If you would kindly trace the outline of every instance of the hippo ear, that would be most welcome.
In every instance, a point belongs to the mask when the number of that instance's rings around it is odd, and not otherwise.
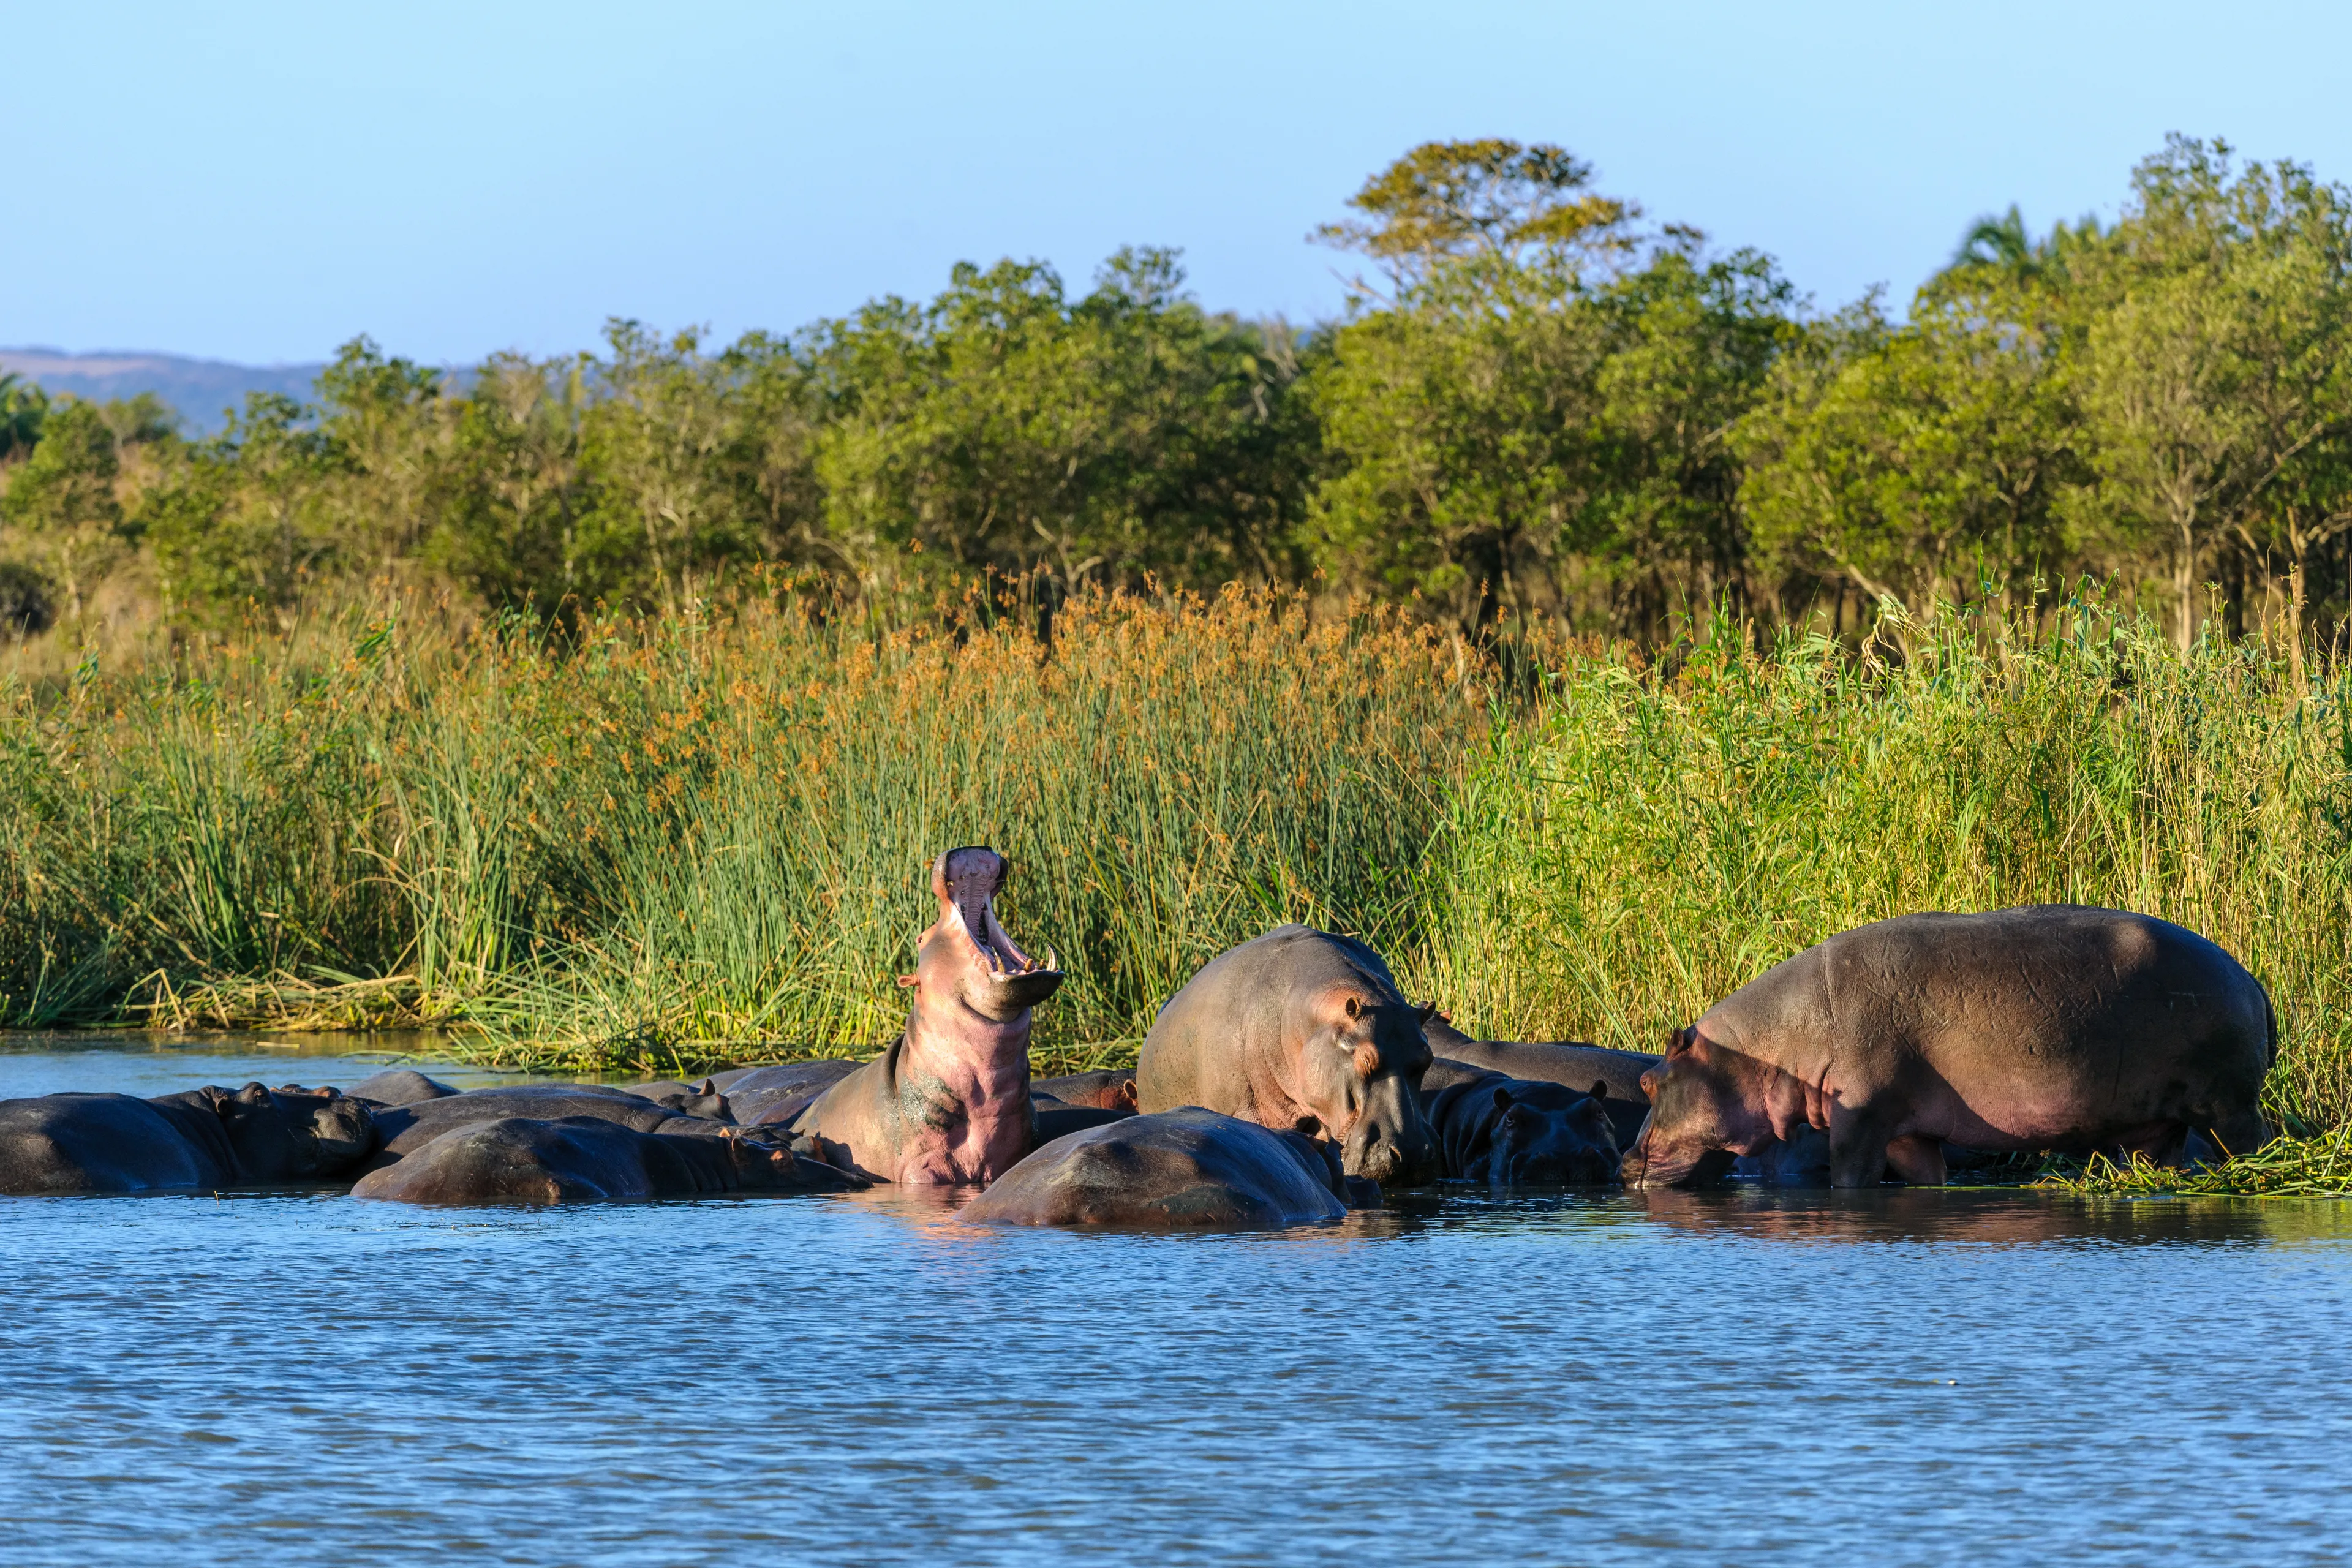
[[[897,977],[897,984],[902,988],[909,988],[915,986],[918,983],[918,976],[914,974],[903,974]]]
[[[1493,1091],[1494,1107],[1496,1111],[1507,1111],[1514,1103],[1513,1095],[1507,1088],[1497,1086]]]
[[[1692,1047],[1696,1030],[1687,1026],[1671,1030],[1664,1056],[1669,1058],[1688,1052]]]
[[[1605,1100],[1606,1097],[1607,1086],[1606,1080],[1596,1081],[1590,1093],[1590,1097],[1597,1102]]]
[[[1438,1004],[1433,999],[1420,1009],[1418,1021],[1424,1026],[1433,1019],[1440,1016]]]
[[[713,1079],[707,1076],[698,1089],[695,1091],[698,1096],[709,1096],[717,1092],[717,1087]]]
[[[1362,1010],[1362,1004],[1360,998],[1350,993],[1345,999],[1343,1005],[1344,1016],[1350,1021],[1359,1017]]]

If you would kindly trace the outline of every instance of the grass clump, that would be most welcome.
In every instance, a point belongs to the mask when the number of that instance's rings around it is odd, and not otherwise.
[[[2032,1184],[2088,1195],[2183,1196],[2193,1195],[2331,1197],[2352,1194],[2352,1121],[2329,1132],[2310,1137],[2283,1136],[2252,1152],[2190,1170],[2155,1165],[2137,1152],[2125,1163],[2096,1153],[2083,1161],[2052,1161]]]
[[[1072,978],[1041,1017],[1041,1063],[1065,1066],[1131,1049],[1160,1002],[1208,957],[1285,918],[1342,927],[1399,952],[1419,945],[1416,865],[1487,701],[1485,668],[1453,641],[1381,611],[1311,614],[1300,597],[1234,590],[1213,600],[1085,596],[1060,607],[1049,636],[976,595],[889,619],[780,595],[651,619],[592,618],[560,649],[520,624],[457,642],[363,617],[253,640],[196,671],[158,668],[0,695],[0,1017],[12,1024],[463,1021],[465,1049],[546,1065],[671,1068],[873,1044],[899,1027],[914,938],[934,915],[926,870],[940,847],[991,842],[1014,863],[1005,919],[1025,943],[1055,945]]]

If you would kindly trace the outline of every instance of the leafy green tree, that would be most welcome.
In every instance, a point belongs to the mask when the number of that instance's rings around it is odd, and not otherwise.
[[[2310,499],[2333,488],[2319,478],[2352,426],[2352,195],[2294,163],[2252,163],[2234,173],[2228,145],[2177,137],[2134,174],[2134,201],[2105,243],[2075,268],[2088,315],[2082,356],[2086,436],[2097,483],[2081,492],[2079,516],[2127,545],[2137,542],[2163,562],[2179,643],[2193,637],[2197,600],[2215,543],[2233,536],[2255,544],[2284,542],[2298,571],[2312,542],[2341,529],[2334,521],[2308,526]]]
[[[1750,606],[1749,548],[1740,491],[1745,468],[1734,437],[1792,335],[1793,289],[1768,257],[1748,249],[1706,259],[1696,232],[1670,229],[1647,266],[1612,283],[1591,303],[1604,322],[1609,352],[1597,374],[1598,413],[1591,498],[1580,532],[1585,550],[1600,558],[1611,590],[1606,624],[1620,630],[1662,631],[1676,610],[1701,611],[1728,595]]]
[[[140,521],[152,542],[168,602],[173,608],[216,617],[246,603],[283,610],[291,607],[309,585],[338,567],[339,529],[331,486],[350,473],[333,440],[317,428],[308,407],[280,395],[255,393],[220,437],[190,447],[142,503]]]
[[[610,585],[599,577],[592,581],[581,552],[577,522],[588,501],[580,472],[581,427],[589,363],[585,357],[542,363],[517,355],[498,355],[477,370],[469,395],[459,403],[446,462],[439,520],[425,548],[427,560],[491,605],[509,605],[533,601],[545,615],[602,596]]]
[[[919,571],[924,558],[955,571],[1039,572],[1051,583],[1165,581],[1202,584],[1285,572],[1313,457],[1313,427],[1294,395],[1301,361],[1287,331],[1207,315],[1185,295],[1173,252],[1124,251],[1106,264],[1091,293],[1072,302],[1054,270],[1037,263],[956,268],[950,288],[928,307],[882,300],[820,333],[811,353],[826,415],[814,461],[829,532],[841,558],[871,580]]]
[[[1636,205],[1591,192],[1593,167],[1557,145],[1490,139],[1422,143],[1370,179],[1348,203],[1364,217],[1319,226],[1311,238],[1370,256],[1403,285],[1426,281],[1444,263],[1474,258],[1521,267],[1539,256],[1630,250],[1628,226],[1641,215]]]
[[[1963,599],[1987,572],[2006,589],[2026,585],[2034,564],[2052,565],[2063,544],[2057,514],[2065,486],[2080,476],[2071,385],[2056,334],[1995,277],[1995,292],[1915,305],[1912,322],[1896,330],[1866,308],[1816,331],[1809,350],[1782,362],[1770,394],[1740,433],[1748,467],[1743,489],[1761,563],[1768,570],[1844,581],[1873,599],[1894,602],[1916,614],[1936,599]]]
[[[5,499],[5,517],[12,533],[65,590],[68,616],[77,628],[84,623],[86,594],[130,548],[131,534],[115,486],[121,468],[116,437],[99,405],[75,398],[47,411],[39,443],[11,479]]]
[[[327,498],[339,559],[352,570],[385,572],[412,558],[440,520],[452,423],[439,372],[399,357],[386,358],[373,341],[362,335],[345,343],[317,380],[319,433],[334,453],[337,479]]]
[[[0,466],[28,455],[39,439],[49,399],[38,384],[26,382],[14,373],[0,373]]]

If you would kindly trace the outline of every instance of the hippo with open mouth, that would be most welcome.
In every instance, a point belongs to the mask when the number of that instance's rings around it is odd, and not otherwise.
[[[1848,931],[1774,966],[1676,1034],[1662,1064],[1644,1078],[1654,1109],[1622,1167],[1628,1186],[1698,1184],[1727,1171],[1735,1157],[1801,1142],[1807,1128],[1827,1131],[1829,1180],[1835,1187],[1874,1186],[1889,1168],[1907,1183],[1942,1184],[1945,1142],[1979,1151],[2117,1150],[2178,1163],[2192,1133],[2242,1154],[2266,1140],[2258,1098],[2275,1053],[2275,1023],[2264,989],[2224,951],[2201,936],[2151,916],[2055,904],[1976,914],[1916,913]]]
[[[1163,1006],[1142,1045],[1137,1073],[1138,1109],[1146,1113],[1197,1106],[1339,1144],[1346,1175],[1407,1185],[1434,1180],[1441,1171],[1438,1151],[1423,1112],[1418,1086],[1433,1058],[1422,1026],[1433,1012],[1407,1004],[1380,955],[1360,942],[1287,923],[1213,959]]]
[[[1011,1169],[1037,1146],[1028,1056],[1033,1008],[1051,996],[1065,978],[1052,954],[1034,960],[1007,935],[992,905],[1009,873],[1007,862],[992,849],[975,847],[948,850],[931,869],[940,918],[921,937],[916,973],[900,980],[915,993],[905,1033],[878,1057],[845,1075],[796,1113],[790,1125],[835,1163],[868,1179],[941,1184],[986,1184]]]

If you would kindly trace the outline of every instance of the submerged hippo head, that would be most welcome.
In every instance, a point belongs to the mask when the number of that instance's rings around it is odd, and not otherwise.
[[[992,903],[1010,871],[1005,859],[987,847],[961,847],[943,852],[933,864],[932,885],[940,905],[939,920],[921,936],[916,973],[900,982],[918,988],[919,1004],[929,1008],[955,1003],[993,1024],[1012,1024],[1054,994],[1065,977],[1050,950],[1043,961],[1031,958],[1004,931]]]
[[[1617,1180],[1620,1161],[1603,1102],[1607,1085],[1599,1082],[1589,1096],[1559,1086],[1525,1084],[1491,1090],[1496,1116],[1489,1150],[1481,1168],[1465,1173],[1497,1184],[1562,1185],[1601,1185]]]
[[[219,1117],[240,1173],[248,1179],[266,1182],[331,1177],[350,1170],[373,1150],[376,1128],[367,1105],[330,1088],[312,1090],[290,1084],[275,1090],[253,1081],[236,1092],[211,1087],[200,1092]]]
[[[1422,1027],[1433,1009],[1417,1009],[1371,986],[1343,982],[1311,992],[1302,1000],[1307,1016],[1295,1020],[1302,1044],[1295,1059],[1296,1082],[1286,1086],[1294,1100],[1312,1113],[1313,1126],[1303,1122],[1297,1130],[1338,1142],[1346,1175],[1403,1186],[1433,1180],[1440,1174],[1438,1151],[1423,1109],[1419,1084],[1433,1058]]]
[[[1685,1187],[1706,1184],[1727,1174],[1738,1155],[1757,1153],[1776,1141],[1775,1130],[1765,1110],[1762,1077],[1773,1070],[1714,1043],[1691,1027],[1676,1031],[1660,1065],[1643,1073],[1640,1083],[1651,1100],[1651,1110],[1621,1167],[1627,1186]]]

